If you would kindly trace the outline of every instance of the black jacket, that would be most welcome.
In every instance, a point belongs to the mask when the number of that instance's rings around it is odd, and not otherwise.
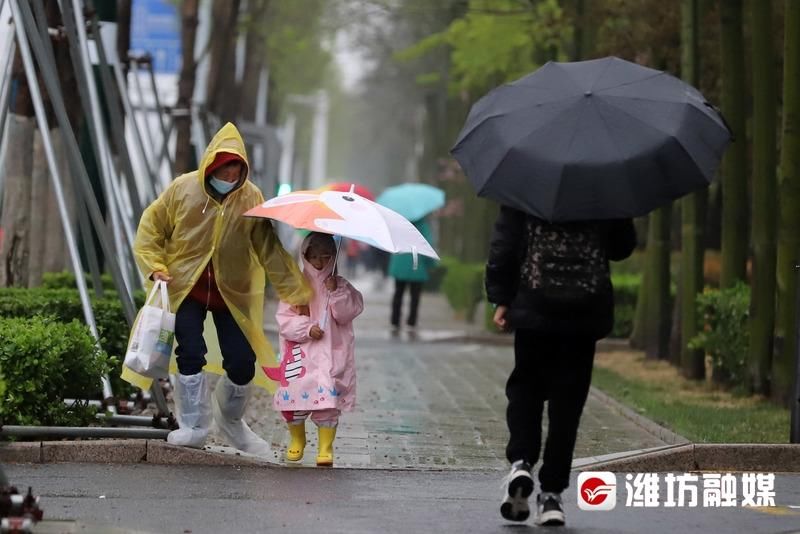
[[[520,269],[527,246],[526,221],[532,216],[515,209],[503,206],[497,219],[491,241],[485,281],[488,299],[492,304],[509,306],[508,320],[512,328],[524,328],[544,334],[585,335],[599,339],[608,335],[613,326],[614,297],[611,291],[603,292],[577,306],[566,306],[555,303],[521,284]],[[635,230],[631,219],[585,222],[600,228],[605,237],[608,259],[616,261],[628,258],[636,246]]]

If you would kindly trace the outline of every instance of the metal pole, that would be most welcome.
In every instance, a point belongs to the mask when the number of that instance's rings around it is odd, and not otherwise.
[[[24,21],[22,17],[18,0],[10,0],[15,31],[18,38],[19,47],[33,103],[38,126],[41,133],[48,165],[53,182],[54,190],[72,264],[76,277],[80,298],[86,321],[95,340],[99,340],[93,313],[91,307],[75,240],[73,236],[63,191],[61,177],[50,137],[50,131],[28,41]],[[103,394],[108,397],[113,396],[107,377],[103,377]]]
[[[141,158],[141,162],[150,177],[150,182],[147,184],[149,189],[152,189],[154,198],[156,195],[155,185],[157,182],[157,178],[149,162],[141,132],[139,131],[138,124],[135,119],[133,109],[127,94],[127,90],[121,66],[118,62],[114,62],[111,66],[114,74],[114,78],[119,92],[125,113],[130,119],[128,123],[131,129],[137,150]],[[79,0],[71,0],[76,3]]]
[[[316,96],[316,103],[313,124],[313,134],[310,160],[310,188],[315,189],[320,187],[325,184],[327,169],[327,144],[329,104],[327,94],[324,90],[319,90]]]
[[[103,120],[97,91],[89,60],[88,45],[85,40],[81,40],[79,34],[79,42],[80,54],[71,54],[77,75],[82,70],[83,78],[76,76],[80,95],[84,109],[89,109],[91,121],[87,121],[92,145],[100,172],[107,204],[111,218],[113,236],[124,285],[130,294],[132,288],[127,269],[122,267],[130,265],[120,238],[121,230],[121,214],[115,199],[114,183],[112,178],[114,171],[110,156],[110,149],[107,143],[108,137]],[[44,6],[41,0],[36,0],[33,5],[40,19],[40,25],[45,22]],[[101,285],[99,275],[95,281],[95,285]],[[49,42],[45,42],[45,48],[49,48]]]
[[[136,416],[126,415],[107,415],[103,413],[98,413],[96,417],[98,420],[111,425],[120,425],[146,427],[152,427],[162,429],[168,429],[168,423],[161,418],[157,417]]]
[[[121,438],[144,439],[154,439],[165,440],[170,431],[165,429],[129,428],[75,427],[61,427],[57,426],[47,427],[22,426],[18,425],[5,425],[0,428],[0,436],[11,437],[66,438]],[[11,0],[13,4],[17,0]]]
[[[15,51],[15,42],[12,40],[9,47],[9,53],[4,64],[2,82],[0,85],[0,128],[4,127],[9,108],[8,101],[11,83],[11,70],[13,62],[13,55]],[[0,11],[2,11],[1,6]]]
[[[795,376],[791,410],[791,420],[790,443],[800,443],[800,261],[796,261],[794,266],[796,273],[797,282],[796,293],[796,301],[795,334]]]
[[[143,137],[147,142],[146,148],[150,150],[148,161],[153,162],[152,168],[155,178],[160,180],[159,165],[155,164],[156,158],[156,153],[153,139],[149,124],[148,112],[144,109],[145,105],[144,95],[139,76],[139,66],[138,61],[134,58],[129,58],[130,66],[129,72],[133,72],[133,78],[139,105],[140,114],[143,115],[144,125],[141,129],[143,133]],[[135,111],[132,120],[138,125]],[[162,181],[162,186],[166,186]]]
[[[63,135],[67,150],[84,194],[87,209],[91,218],[103,249],[108,259],[108,266],[114,279],[128,324],[132,326],[136,313],[132,301],[125,291],[119,267],[116,262],[105,229],[105,224],[101,215],[84,165],[66,113],[57,78],[54,73],[54,66],[48,62],[44,47],[38,40],[32,37],[29,44],[25,36],[25,24],[35,29],[35,23],[27,3],[19,4],[17,0],[11,0],[14,11],[17,32],[22,31],[19,41],[24,44],[27,55],[26,74],[29,84],[36,89],[41,108],[41,95],[36,84],[37,80],[28,45],[32,45],[45,83],[51,98],[51,103]],[[154,381],[153,396],[159,409],[164,414],[169,413],[165,400],[158,384]],[[104,393],[111,397],[111,388],[107,377],[102,377]],[[87,320],[93,333],[97,335],[90,306]],[[85,284],[81,276],[75,275],[81,283],[85,293]],[[42,131],[43,136],[50,134],[46,129]],[[66,2],[62,5],[66,8],[70,4]],[[46,118],[43,114],[42,118],[46,126]]]
[[[76,193],[75,198],[75,209],[78,215],[78,227],[86,254],[86,258],[92,278],[92,286],[97,297],[103,297],[103,285],[100,279],[100,264],[94,244],[94,237],[92,233],[92,228],[85,211],[80,206],[83,198],[77,194],[78,189],[75,185],[74,175],[72,179],[73,189]],[[48,33],[47,18],[42,0],[37,0],[25,6],[22,13],[23,19],[31,6],[35,14],[30,20],[33,27],[38,27],[41,47],[49,65],[56,65],[56,59]],[[70,158],[69,164],[73,175],[78,174],[74,158]],[[76,75],[76,79],[80,84],[81,78]]]
[[[294,184],[292,184],[292,171],[294,156],[294,145],[296,118],[293,113],[289,113],[282,129],[281,136],[282,145],[279,166],[279,180],[280,184],[290,184],[294,189]]]
[[[120,108],[114,83],[108,71],[109,66],[106,59],[104,46],[97,46],[99,65],[100,80],[103,91],[111,125],[112,138],[117,150],[116,154],[121,163],[126,182],[128,194],[134,217],[137,221],[143,211],[142,202],[148,198],[149,190],[139,188],[137,183],[124,133],[124,118]],[[72,13],[70,2],[62,2],[62,8],[65,14],[65,20],[84,20],[76,15],[67,18],[67,13]],[[77,42],[77,29],[73,28],[70,33],[75,36],[75,42]],[[95,17],[94,23],[98,24]]]
[[[169,147],[170,133],[167,128],[164,117],[164,109],[161,105],[154,73],[153,60],[151,56],[147,54],[145,63],[149,75],[150,83],[153,94],[162,137],[162,150],[158,162],[159,168],[161,163],[162,159],[166,158],[171,179],[175,177],[174,163],[169,151]]]

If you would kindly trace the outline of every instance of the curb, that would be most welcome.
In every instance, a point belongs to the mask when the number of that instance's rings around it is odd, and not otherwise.
[[[230,449],[230,452],[220,447],[214,447],[214,450],[202,450],[173,445],[160,440],[139,440],[101,439],[99,440],[24,442],[9,443],[0,445],[0,463],[83,463],[118,464],[145,463],[163,465],[247,466],[270,467],[277,467],[277,465],[265,459]]]
[[[593,386],[590,389],[590,396],[613,409],[619,413],[624,417],[651,434],[669,445],[680,445],[692,443],[688,439],[662,426],[648,418],[638,413],[633,409],[611,397]]]
[[[636,453],[624,458],[581,464],[580,470],[597,470],[617,472],[639,472],[744,471],[782,473],[800,473],[800,444],[684,444],[661,450]]]

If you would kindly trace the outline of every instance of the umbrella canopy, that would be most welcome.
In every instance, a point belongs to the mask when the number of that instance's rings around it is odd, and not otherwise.
[[[721,115],[704,98],[700,92],[671,75],[613,57],[570,63],[549,62],[532,74],[497,88],[474,104],[452,152],[479,194],[550,221],[620,218],[640,216],[679,197],[708,185],[712,180],[731,135]]]
[[[336,191],[313,190],[315,191],[299,191],[273,198],[246,212],[245,216],[260,217],[278,220],[296,228],[342,236],[366,243],[377,248],[393,253],[409,253],[439,259],[438,255],[414,225],[399,214],[353,192],[344,193]]]
[[[321,190],[327,190],[345,192],[353,191],[357,194],[371,201],[375,201],[375,197],[371,190],[362,185],[348,182],[336,182],[322,187]]]
[[[377,199],[378,203],[402,215],[410,221],[417,221],[434,211],[444,206],[445,202],[445,194],[443,190],[427,184],[419,183],[407,183],[387,188]]]

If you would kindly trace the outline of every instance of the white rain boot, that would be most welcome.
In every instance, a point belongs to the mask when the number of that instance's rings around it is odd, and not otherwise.
[[[194,375],[185,375],[179,374],[176,383],[175,402],[179,429],[173,431],[168,434],[167,441],[171,444],[196,448],[202,448],[210,431],[211,417],[210,394],[208,382],[205,373],[201,372]]]
[[[256,455],[268,455],[271,451],[270,446],[261,438],[254,433],[242,419],[249,399],[250,384],[241,386],[235,384],[225,375],[219,380],[215,389],[212,402],[214,418],[222,436],[236,448],[244,452]]]

